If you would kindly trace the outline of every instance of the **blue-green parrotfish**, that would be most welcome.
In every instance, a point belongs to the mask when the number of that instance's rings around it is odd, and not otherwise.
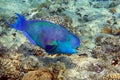
[[[70,32],[64,27],[60,25],[47,21],[43,20],[26,20],[24,16],[20,14],[16,13],[16,14],[18,18],[15,22],[14,24],[9,24],[11,23],[7,22],[7,25],[18,30],[22,31],[29,41],[35,45],[36,45],[44,49],[50,54],[72,54],[76,53],[76,47],[77,49],[80,45],[80,39],[75,35]]]

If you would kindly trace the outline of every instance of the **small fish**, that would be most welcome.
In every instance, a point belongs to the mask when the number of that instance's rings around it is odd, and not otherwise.
[[[76,36],[64,28],[64,27],[54,23],[48,21],[40,20],[26,20],[24,16],[20,14],[16,13],[16,14],[18,18],[15,22],[14,24],[9,24],[11,23],[7,22],[7,25],[18,30],[22,31],[29,41],[35,45],[36,45],[44,49],[50,54],[71,54],[76,53],[76,47],[77,49],[80,45],[80,39]]]

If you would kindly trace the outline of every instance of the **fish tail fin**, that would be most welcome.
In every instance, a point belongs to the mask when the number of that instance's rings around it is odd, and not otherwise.
[[[21,30],[22,31],[26,20],[24,16],[20,14],[16,13],[15,13],[17,16],[18,17],[14,24],[12,24],[8,22],[6,22],[7,25],[18,30]]]

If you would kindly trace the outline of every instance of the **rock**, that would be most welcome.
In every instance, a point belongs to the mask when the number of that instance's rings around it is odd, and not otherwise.
[[[42,67],[44,68],[41,68],[37,70],[31,71],[27,73],[23,76],[22,80],[53,80],[53,78],[52,74],[48,68]]]

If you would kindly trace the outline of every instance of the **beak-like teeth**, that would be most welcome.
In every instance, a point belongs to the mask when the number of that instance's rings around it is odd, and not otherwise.
[[[78,46],[76,49],[77,50],[79,50]]]

